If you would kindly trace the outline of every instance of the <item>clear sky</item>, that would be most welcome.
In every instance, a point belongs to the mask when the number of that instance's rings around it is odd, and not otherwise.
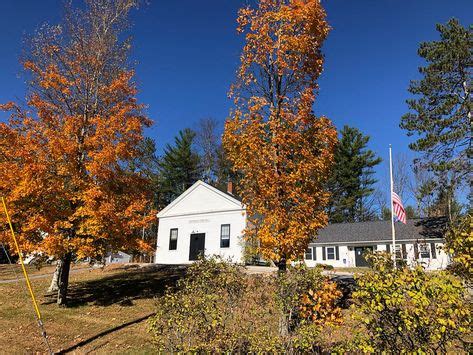
[[[394,153],[411,154],[407,146],[410,140],[398,126],[400,117],[407,109],[405,102],[409,80],[418,77],[417,67],[422,63],[416,53],[419,42],[438,39],[435,24],[456,16],[464,26],[473,23],[473,0],[324,0],[332,30],[324,46],[326,59],[324,72],[320,80],[320,92],[314,107],[315,113],[327,115],[339,129],[346,124],[357,127],[371,137],[370,147],[385,160],[377,169],[380,182],[385,182],[387,174],[388,144],[392,142]],[[212,116],[223,123],[231,106],[226,94],[237,68],[243,39],[235,30],[237,9],[249,0],[149,0],[150,4],[133,13],[134,58],[137,62],[137,78],[141,101],[149,106],[148,113],[155,123],[146,133],[155,139],[159,149],[172,140],[180,128],[193,127],[200,118]],[[62,9],[62,0],[0,0],[0,102],[24,98],[24,86],[18,59],[21,52],[23,38],[44,22],[58,23]]]

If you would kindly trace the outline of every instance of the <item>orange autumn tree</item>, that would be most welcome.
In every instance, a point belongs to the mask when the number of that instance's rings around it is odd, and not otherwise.
[[[59,259],[58,305],[66,302],[70,263],[73,258],[99,258],[109,251],[124,248],[131,249],[146,248],[136,232],[150,221],[148,197],[144,188],[147,181],[131,169],[131,163],[139,154],[138,144],[143,140],[143,128],[151,124],[136,98],[137,89],[133,81],[133,70],[127,65],[128,40],[120,41],[129,11],[137,4],[132,0],[87,0],[84,10],[69,8],[63,26],[43,26],[32,39],[23,64],[29,75],[29,91],[26,108],[11,102],[0,107],[10,115],[9,122],[0,124],[0,195],[6,197],[23,252],[39,251]],[[2,239],[9,241],[5,232]]]
[[[260,0],[257,9],[247,7],[240,10],[238,20],[238,31],[246,33],[246,40],[236,81],[229,94],[234,98],[235,107],[226,123],[223,140],[226,151],[235,171],[242,175],[239,192],[247,208],[248,226],[245,235],[248,240],[258,240],[259,252],[265,257],[276,262],[283,271],[287,262],[301,257],[306,249],[311,238],[315,237],[318,229],[326,225],[327,217],[324,209],[329,197],[324,188],[333,159],[333,151],[337,140],[336,131],[330,120],[325,117],[316,117],[312,111],[318,78],[322,70],[323,58],[320,50],[329,30],[325,12],[318,0]]]

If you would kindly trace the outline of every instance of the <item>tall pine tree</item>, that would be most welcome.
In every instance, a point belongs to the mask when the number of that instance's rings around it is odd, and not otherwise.
[[[473,105],[471,101],[473,56],[473,25],[465,28],[455,19],[450,19],[446,25],[438,24],[437,29],[440,34],[440,40],[421,43],[418,52],[419,56],[425,60],[427,65],[418,69],[423,78],[411,82],[408,90],[415,97],[406,101],[411,112],[402,116],[400,127],[406,130],[410,136],[415,135],[417,140],[410,144],[410,148],[423,154],[420,162],[436,175],[436,183],[438,192],[449,196],[446,205],[451,206],[455,197],[454,191],[458,185],[472,183],[470,176],[471,168],[473,118],[472,113]],[[446,214],[452,215],[451,210],[447,208]]]
[[[330,222],[334,223],[343,222],[355,222],[370,219],[370,215],[371,206],[366,203],[367,198],[374,192],[374,185],[377,181],[374,177],[374,172],[373,167],[380,163],[381,159],[372,151],[366,148],[369,141],[369,136],[365,136],[356,128],[344,126],[341,132],[341,137],[335,152],[335,164],[328,185],[329,190],[331,193],[331,198],[328,210]]]
[[[173,146],[168,144],[165,148],[163,156],[160,163],[161,185],[163,193],[163,198],[166,204],[169,203],[187,189],[196,181],[202,177],[200,165],[200,159],[193,146],[196,133],[187,128],[179,132],[178,136],[175,137],[175,141]]]

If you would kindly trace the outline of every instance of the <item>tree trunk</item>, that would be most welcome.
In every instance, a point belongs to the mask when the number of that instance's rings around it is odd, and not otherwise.
[[[47,291],[49,293],[55,292],[58,291],[58,285],[59,275],[61,271],[62,263],[61,261],[57,261],[56,266],[56,268],[52,278],[51,283]]]
[[[67,293],[69,277],[70,266],[72,258],[72,253],[69,252],[63,256],[59,262],[61,264],[59,273],[58,278],[58,285],[57,304],[61,306],[65,306],[67,301]]]
[[[286,272],[287,268],[287,261],[285,256],[282,256],[278,263],[277,264],[279,273],[280,272]]]

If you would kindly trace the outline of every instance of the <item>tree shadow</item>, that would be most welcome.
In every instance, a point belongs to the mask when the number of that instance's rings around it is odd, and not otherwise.
[[[114,304],[119,304],[123,306],[133,306],[133,300],[151,298],[162,295],[168,286],[175,286],[177,280],[185,274],[186,266],[164,265],[152,265],[133,269],[124,267],[122,272],[108,276],[93,280],[78,282],[69,285],[67,307],[76,307],[90,303],[100,306],[106,306]],[[49,296],[45,302],[45,304],[55,303],[55,297]]]
[[[447,217],[427,217],[429,218],[424,218],[417,222],[416,222],[415,226],[420,229],[419,234],[423,236],[423,237],[427,239],[432,238],[443,238],[447,230],[448,225],[448,221]]]
[[[90,343],[98,339],[114,332],[125,328],[131,325],[136,324],[145,320],[146,320],[155,314],[151,313],[144,316],[130,321],[122,324],[118,326],[108,329],[95,335],[91,337],[81,341],[69,347],[70,348],[62,349],[54,354],[64,354],[73,351]]]

